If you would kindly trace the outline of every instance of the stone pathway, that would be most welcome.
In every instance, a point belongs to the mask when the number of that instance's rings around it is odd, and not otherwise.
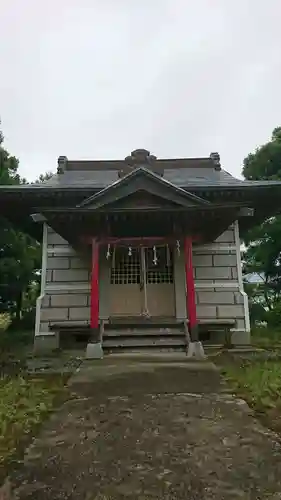
[[[64,404],[51,418],[27,452],[23,465],[12,479],[16,489],[17,498],[21,500],[57,500],[62,499],[89,500],[130,499],[134,500],[165,499],[175,500],[188,499],[237,499],[252,500],[281,499],[281,449],[276,436],[262,427],[251,415],[247,406],[227,393],[214,366],[209,363],[194,364],[170,359],[165,362],[111,357],[102,361],[83,363],[71,380],[72,399]]]

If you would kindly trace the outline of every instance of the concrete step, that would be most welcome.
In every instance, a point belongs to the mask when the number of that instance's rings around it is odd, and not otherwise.
[[[199,361],[193,358],[187,358],[185,350],[178,350],[162,351],[155,349],[147,349],[143,349],[126,351],[108,353],[105,359],[113,362],[113,363],[118,361],[123,362],[125,361],[148,364],[153,363],[161,365],[162,364],[170,364],[175,366],[178,364],[183,364],[192,370],[203,369],[219,372],[219,368],[207,359],[201,360]]]
[[[151,337],[134,337],[133,336],[126,338],[116,337],[113,339],[103,338],[103,348],[114,348],[147,347],[152,347],[150,348],[159,347],[163,348],[170,347],[185,347],[186,343],[184,337],[180,338],[171,338],[171,336]]]
[[[129,337],[154,337],[165,336],[180,337],[184,337],[184,332],[180,330],[172,330],[164,328],[159,329],[135,329],[113,330],[105,330],[103,338],[120,337],[124,338]]]
[[[137,325],[124,326],[120,328],[112,326],[105,329],[103,336],[103,347],[106,352],[115,352],[119,351],[128,353],[128,352],[150,350],[154,352],[158,350],[159,352],[185,350],[186,346],[185,334],[182,325],[177,324],[172,327],[169,325],[158,326],[154,325],[149,325],[145,326]]]

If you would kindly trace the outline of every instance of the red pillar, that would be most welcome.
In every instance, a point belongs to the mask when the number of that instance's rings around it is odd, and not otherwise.
[[[92,244],[92,261],[91,284],[91,294],[90,317],[90,325],[92,329],[98,328],[99,324],[99,245],[97,241],[93,239]]]
[[[191,340],[192,342],[198,341],[198,326],[196,309],[195,290],[194,280],[193,273],[192,250],[192,237],[186,237],[184,243],[185,264],[186,282],[186,300],[187,310],[189,322],[189,329]]]

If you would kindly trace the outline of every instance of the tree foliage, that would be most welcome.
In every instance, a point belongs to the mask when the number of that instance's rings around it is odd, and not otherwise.
[[[54,174],[52,172],[48,171],[44,174],[40,174],[39,178],[37,179],[36,179],[35,183],[38,184],[38,183],[42,183],[50,179]]]
[[[7,311],[18,318],[22,317],[23,305],[29,293],[29,289],[38,278],[37,272],[40,265],[40,244],[28,235],[20,231],[10,222],[5,217],[0,217],[0,312]],[[3,135],[0,131],[0,185],[6,185],[19,184],[26,181],[20,178],[18,171],[18,161],[15,157],[10,155],[3,146]]]
[[[258,303],[263,305],[264,309],[271,311],[279,306],[281,299],[281,216],[276,216],[268,219],[258,226],[249,231],[245,238],[245,243],[247,247],[244,257],[244,271],[246,274],[251,273],[256,273],[261,277],[261,282],[256,290],[256,295],[258,298]],[[242,172],[245,178],[251,180],[281,180],[281,127],[278,127],[273,130],[272,136],[270,141],[257,149],[255,153],[251,153],[245,158]],[[267,317],[277,318],[272,314]]]
[[[2,133],[0,130],[0,184],[5,185],[20,184],[20,177],[18,173],[18,160],[13,156],[12,156],[4,149],[3,144],[4,138]]]
[[[251,324],[254,325],[257,323],[262,323],[267,321],[267,312],[265,303],[264,298],[263,282],[257,283],[252,283],[244,282],[244,289],[248,296],[249,309],[250,315]]]
[[[281,180],[281,127],[278,127],[273,130],[271,140],[257,149],[254,153],[250,153],[244,160],[242,173],[245,178],[249,180]]]

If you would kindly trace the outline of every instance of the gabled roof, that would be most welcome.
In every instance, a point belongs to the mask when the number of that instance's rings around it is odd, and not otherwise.
[[[137,192],[142,191],[182,207],[209,205],[210,202],[190,193],[166,180],[157,174],[143,167],[138,167],[117,181],[91,196],[78,205],[77,208],[84,208],[97,209],[107,205],[114,204],[118,201],[132,195]]]
[[[91,210],[91,206],[104,207],[100,211],[107,211],[110,203],[115,204],[113,211],[133,209],[139,204],[139,208],[147,209],[147,202],[151,201],[149,208],[155,211],[159,209],[181,211],[215,207],[215,205],[228,206],[232,203],[256,209],[254,217],[240,217],[240,223],[252,226],[261,222],[267,217],[275,215],[281,211],[281,181],[252,181],[236,179],[222,168],[217,152],[205,158],[188,158],[158,159],[145,150],[137,150],[123,160],[89,161],[85,160],[73,161],[63,157],[59,157],[57,173],[48,181],[38,184],[0,186],[0,215],[6,217],[25,230],[29,231],[30,214],[50,209],[74,211],[83,203],[85,207],[77,210],[81,212]],[[140,193],[144,177],[133,185],[131,182],[139,169],[148,170],[151,175],[146,174],[146,193]],[[125,176],[121,183],[120,176],[131,170],[130,176]],[[130,179],[129,188],[124,184]],[[35,229],[39,225],[31,224]],[[116,194],[118,194],[120,202],[118,202]],[[152,184],[152,178],[157,181]],[[136,189],[140,190],[135,196]]]
[[[198,168],[194,167],[184,167],[178,168],[176,162],[174,168],[164,168],[163,178],[167,180],[176,186],[188,188],[199,187],[205,188],[212,187],[222,188],[231,187],[243,187],[247,185],[252,185],[253,181],[244,181],[236,178],[224,170],[218,171],[203,167]],[[91,187],[94,189],[102,189],[108,186],[114,182],[118,181],[118,170],[111,170],[103,169],[101,165],[100,170],[88,170],[70,171],[66,171],[62,174],[56,174],[50,179],[42,184],[42,186],[56,189],[69,188],[73,188]]]
[[[221,168],[219,153],[211,153],[208,157],[192,158],[158,159],[148,151],[144,149],[139,149],[134,151],[123,160],[93,160],[95,161],[83,160],[73,161],[64,156],[59,157],[58,162],[58,173],[44,184],[55,188],[91,186],[95,189],[101,189],[117,181],[119,177],[139,167],[143,167],[159,175],[173,184],[179,187],[184,187],[188,190],[188,186],[196,186],[207,187],[212,185],[219,186],[238,185],[243,182],[233,177]]]

